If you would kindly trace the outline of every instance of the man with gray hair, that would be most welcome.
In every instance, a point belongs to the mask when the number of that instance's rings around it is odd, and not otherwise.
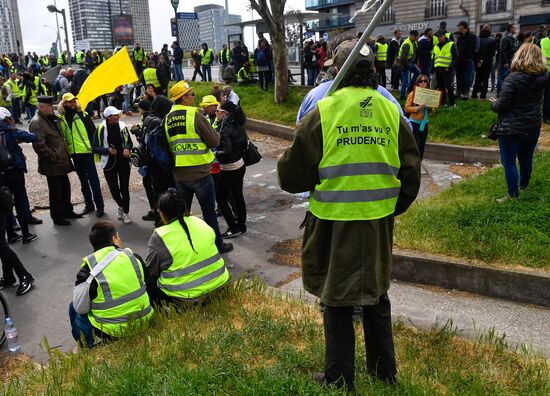
[[[59,72],[59,73],[54,82],[53,87],[54,101],[55,99],[56,102],[58,97],[62,97],[64,94],[68,92],[69,88],[69,82],[66,76],[68,70],[62,69]]]
[[[491,26],[487,24],[482,27],[482,30],[479,36],[479,48],[476,53],[475,62],[476,73],[474,87],[472,93],[472,98],[477,98],[478,92],[480,93],[480,99],[486,99],[488,88],[488,82],[493,66],[493,61],[496,51],[496,42],[491,33]]]
[[[228,100],[232,102],[237,106],[239,106],[240,102],[240,98],[239,97],[234,91],[230,85],[227,85],[222,88],[222,91],[224,100]]]

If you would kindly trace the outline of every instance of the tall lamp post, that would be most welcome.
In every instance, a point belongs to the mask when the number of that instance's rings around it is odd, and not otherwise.
[[[63,19],[64,28],[65,34],[65,39],[67,54],[67,59],[68,65],[71,65],[71,55],[69,47],[68,31],[67,27],[67,23],[65,9],[63,9],[59,10],[55,5],[48,5],[47,8],[49,12],[54,13],[59,13],[62,15]]]
[[[179,33],[179,29],[177,15],[177,9],[179,5],[179,0],[171,0],[171,3],[174,9],[175,16],[176,30],[176,41],[180,42]]]

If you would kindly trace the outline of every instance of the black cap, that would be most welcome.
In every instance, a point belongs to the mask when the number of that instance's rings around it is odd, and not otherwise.
[[[141,100],[138,104],[138,108],[139,108],[145,111],[150,111],[151,109],[151,101],[144,99],[145,100]]]
[[[461,27],[468,28],[469,24],[468,26],[468,22],[464,21],[460,21],[457,26],[458,27],[463,26]]]
[[[51,104],[53,105],[54,101],[53,97],[51,96],[37,96],[37,99],[38,103],[42,103]]]
[[[435,34],[436,37],[445,36],[446,38],[446,32],[441,30],[439,32],[438,30]]]

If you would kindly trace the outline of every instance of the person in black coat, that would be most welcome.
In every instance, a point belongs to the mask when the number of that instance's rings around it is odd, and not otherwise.
[[[491,35],[491,29],[490,25],[484,25],[479,37],[479,49],[476,55],[476,74],[474,87],[472,93],[472,98],[477,98],[478,92],[480,92],[480,98],[485,100],[488,90],[488,83],[491,72],[493,69],[493,60],[496,50],[496,44],[495,40]]]
[[[220,145],[217,149],[215,154],[220,164],[220,173],[217,194],[217,202],[229,228],[226,232],[222,234],[222,238],[233,238],[240,234],[246,233],[246,206],[243,194],[243,184],[246,168],[243,158],[243,154],[247,146],[247,136],[244,127],[246,118],[241,108],[230,101],[226,100],[217,106],[216,115],[218,122],[218,130],[220,134]],[[231,195],[235,204],[232,208],[229,199]]]
[[[477,49],[477,37],[469,30],[467,22],[461,21],[458,25],[458,31],[460,34],[456,43],[458,52],[458,57],[456,65],[457,96],[461,96],[465,99],[467,99],[472,84],[474,80],[475,56]]]
[[[548,83],[548,75],[546,67],[546,62],[539,47],[533,44],[523,44],[515,54],[511,62],[511,71],[504,81],[498,99],[493,99],[492,110],[497,113],[500,123],[498,131],[501,162],[504,168],[508,195],[497,200],[498,203],[503,203],[510,199],[519,197],[520,189],[525,190],[528,186],[532,171],[532,158],[540,134],[541,124],[541,109],[544,91]],[[520,162],[519,178],[516,164],[516,158]]]
[[[500,93],[503,81],[510,71],[510,67],[513,56],[518,47],[518,42],[514,35],[515,35],[516,29],[515,25],[509,24],[500,40],[498,60],[499,64],[497,86],[497,97]]]

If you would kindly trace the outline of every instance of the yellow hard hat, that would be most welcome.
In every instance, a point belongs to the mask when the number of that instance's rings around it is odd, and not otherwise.
[[[188,83],[182,80],[182,81],[177,82],[170,90],[171,95],[171,99],[174,101],[178,99],[182,96],[189,92],[192,88]]]
[[[207,95],[203,97],[201,102],[200,105],[202,107],[206,107],[216,105],[216,107],[219,103],[214,95]]]
[[[69,92],[67,92],[62,96],[62,100],[65,102],[72,101],[70,100],[76,99],[76,96]]]

